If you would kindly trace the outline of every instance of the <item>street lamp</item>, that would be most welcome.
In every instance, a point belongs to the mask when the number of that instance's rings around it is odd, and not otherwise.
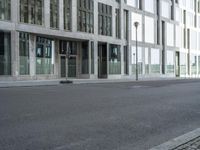
[[[140,23],[136,21],[135,23],[134,21],[134,25],[136,29],[136,81],[138,81],[138,38],[137,40],[138,36],[137,38],[137,32],[139,24]]]

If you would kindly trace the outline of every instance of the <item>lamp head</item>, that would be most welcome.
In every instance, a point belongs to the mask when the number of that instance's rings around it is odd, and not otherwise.
[[[139,22],[136,21],[135,23],[134,21],[134,25],[137,29],[139,25]]]

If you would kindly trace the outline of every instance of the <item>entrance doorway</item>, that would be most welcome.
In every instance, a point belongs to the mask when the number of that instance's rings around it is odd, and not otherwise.
[[[68,77],[72,78],[76,78],[77,74],[75,73],[77,72],[76,69],[76,56],[71,56],[68,60]],[[66,57],[65,56],[61,56],[61,77],[64,77],[62,78],[66,77]]]
[[[98,43],[98,78],[107,78],[107,43]]]
[[[180,53],[178,52],[176,52],[176,61],[175,66],[176,72],[175,70],[176,76],[177,77],[181,76],[180,75]]]

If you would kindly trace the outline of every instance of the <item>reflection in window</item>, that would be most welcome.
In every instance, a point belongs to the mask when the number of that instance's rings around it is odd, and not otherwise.
[[[64,6],[63,4],[64,10],[64,29],[66,30],[70,30],[71,28],[71,0],[64,0]]]
[[[58,28],[59,24],[59,10],[58,12],[59,8],[59,4],[58,6],[59,2],[58,0],[50,0],[50,27],[53,28]]]
[[[142,70],[143,66],[142,53],[142,48],[140,47],[138,47],[138,55],[137,53],[138,57],[138,74],[142,74],[143,73]],[[134,47],[132,47],[132,73],[135,74],[136,72],[136,48]]]
[[[20,63],[20,75],[28,75],[29,73],[29,35],[28,33],[24,33],[20,32],[19,37],[19,47]]]
[[[51,68],[52,54],[52,41],[49,39],[44,38],[40,37],[37,37],[36,46],[36,74],[51,74],[51,69],[52,67]]]
[[[98,25],[99,23],[98,31],[99,29],[98,33],[101,35],[112,36],[112,6],[107,5],[100,3],[98,5],[98,16],[99,22]]]
[[[10,33],[2,32],[0,30],[0,75],[11,75],[11,49],[10,44],[11,46],[11,40]]]
[[[147,48],[145,48],[145,74],[149,74],[149,49]]]
[[[151,51],[151,73],[160,73],[160,53],[159,49],[156,49],[152,48]]]
[[[111,44],[110,46],[109,55],[109,74],[121,74],[121,58],[120,47],[119,45],[115,45]]]
[[[94,31],[94,15],[93,10],[94,12],[93,0],[78,0],[78,6],[77,4],[78,10],[78,31],[86,32],[91,33],[95,32]]]
[[[197,56],[194,54],[190,54],[190,60],[191,72],[192,76],[193,75],[197,73]]]
[[[167,51],[167,65],[166,69],[167,73],[174,73],[174,52],[172,51]]]
[[[20,0],[20,22],[34,24],[42,25],[43,21],[43,0]]]
[[[0,0],[0,20],[10,20],[11,16],[11,4],[10,0]]]
[[[187,57],[186,53],[180,53],[180,74],[182,75],[186,75],[186,68],[187,64],[186,55]]]
[[[89,59],[88,61],[89,56],[88,51],[89,53],[88,48],[88,42],[83,42],[82,45],[82,74],[88,74],[89,72]]]

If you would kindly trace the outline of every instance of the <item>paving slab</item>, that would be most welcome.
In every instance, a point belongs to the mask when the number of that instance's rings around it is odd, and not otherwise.
[[[195,130],[178,137],[171,140],[167,142],[155,147],[150,149],[151,150],[200,150],[200,128],[199,128]]]

